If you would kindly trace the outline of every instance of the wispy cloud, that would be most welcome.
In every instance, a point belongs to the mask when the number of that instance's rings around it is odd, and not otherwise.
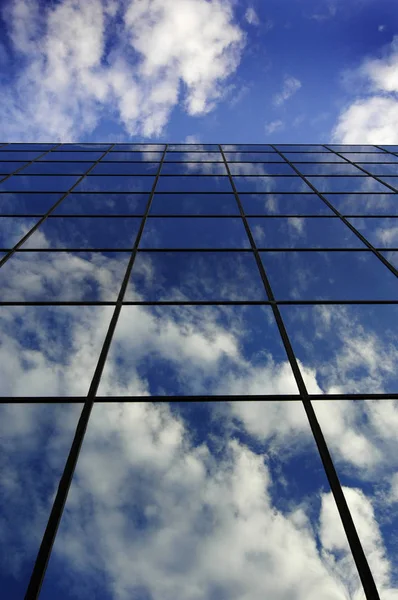
[[[260,21],[258,16],[254,8],[252,7],[248,7],[245,13],[245,18],[248,23],[252,25],[259,25]]]
[[[295,94],[302,86],[300,81],[294,77],[290,76],[285,76],[283,86],[281,92],[275,95],[273,99],[274,106],[280,106]]]
[[[120,4],[104,0],[63,0],[59,3],[43,5],[36,0],[11,0],[3,10],[3,18],[15,58],[21,66],[1,89],[3,106],[1,126],[4,136],[12,140],[34,139],[38,141],[52,139],[73,140],[93,131],[104,114],[116,119],[128,135],[154,136],[161,134],[174,107],[180,103],[189,115],[200,115],[211,111],[224,94],[223,82],[237,69],[244,44],[244,34],[235,23],[230,0],[146,0],[142,1],[132,0]]]
[[[275,132],[275,131],[279,131],[283,129],[284,125],[283,121],[279,120],[275,120],[270,122],[265,125],[265,130],[267,134],[271,134]]]

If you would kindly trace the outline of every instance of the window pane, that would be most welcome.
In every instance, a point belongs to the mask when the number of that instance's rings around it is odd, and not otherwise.
[[[398,152],[398,145],[385,145],[381,146],[383,149],[389,152]]]
[[[274,146],[280,151],[284,153],[285,152],[329,152],[327,148],[321,145],[278,145]]]
[[[309,177],[308,179],[311,184],[315,186],[318,191],[322,193],[333,192],[387,192],[387,188],[381,183],[370,177],[343,177],[337,176],[335,177]]]
[[[260,163],[269,162],[275,163],[285,162],[283,158],[278,154],[274,152],[226,152],[225,155],[227,161],[230,162],[262,162]]]
[[[155,193],[152,203],[150,215],[183,214],[191,214],[193,215],[206,214],[239,214],[238,205],[234,195],[225,193],[219,194],[161,194]]]
[[[30,151],[23,151],[19,152],[6,150],[0,150],[0,162],[7,161],[18,161],[16,162],[22,161],[27,162],[31,161],[35,159],[43,153],[42,151],[28,152]]]
[[[23,248],[49,248],[53,249],[70,248],[80,249],[87,248],[98,248],[129,249],[133,247],[141,222],[141,218],[128,217],[124,218],[120,217],[109,219],[105,217],[55,217],[47,218],[25,243]]]
[[[264,214],[264,215],[289,214],[305,215],[316,214],[326,214],[332,217],[333,213],[323,201],[315,194],[240,194],[240,200],[247,215]]]
[[[119,151],[131,151],[162,152],[165,148],[165,144],[116,144],[112,151],[112,152]]]
[[[232,163],[228,166],[232,175],[295,175],[295,171],[286,163]]]
[[[260,177],[246,177],[234,176],[233,179],[238,192],[304,192],[308,192],[311,190],[304,181],[299,177]]]
[[[139,162],[135,163],[131,162],[123,162],[119,163],[107,162],[100,162],[89,174],[98,175],[156,175],[159,169],[159,163],[143,162]]]
[[[75,191],[82,192],[121,192],[125,193],[132,192],[150,192],[153,186],[155,179],[153,176],[129,176],[125,175],[115,176],[91,176],[89,175],[80,182]]]
[[[21,240],[30,229],[37,223],[39,219],[35,218],[21,216],[19,217],[0,217],[0,247],[10,249]]]
[[[114,215],[137,214],[144,214],[149,198],[149,194],[110,194],[71,193],[60,204],[54,212],[53,215],[68,214]]]
[[[167,152],[165,158],[165,162],[200,162],[205,161],[212,162],[223,162],[223,158],[221,152],[196,152],[192,151],[182,152]]]
[[[363,219],[359,218],[350,218],[349,221],[374,247],[398,247],[398,218],[367,218]]]
[[[140,247],[145,248],[250,248],[248,237],[244,228],[242,218],[199,218],[171,218],[167,219],[157,218],[150,218],[146,221]]]
[[[58,199],[62,197],[61,193],[57,194],[15,193],[0,193],[0,214],[21,214],[29,215],[44,214],[56,203]]]
[[[131,254],[125,253],[51,252],[15,252],[0,269],[0,301],[36,302],[41,301],[49,302],[66,301],[116,301],[127,266]]]
[[[214,144],[170,144],[168,147],[168,151],[180,151],[184,152],[201,151],[213,151],[217,152],[219,150],[218,145]]]
[[[313,387],[315,380],[322,393],[365,393],[396,392],[398,381],[397,373],[398,357],[396,350],[398,339],[397,325],[398,321],[398,305],[324,305],[322,306],[284,306],[280,309],[295,352],[300,363],[305,367],[302,372],[306,384]],[[347,448],[347,452],[355,452],[355,448]]]
[[[220,177],[212,176],[160,176],[158,183],[156,188],[158,192],[230,192],[232,191],[229,177],[218,176]]]
[[[106,162],[119,161],[135,162],[139,161],[158,162],[162,159],[162,153],[156,152],[110,152],[101,160],[101,164]]]
[[[58,162],[39,162],[28,165],[24,171],[24,175],[39,174],[37,175],[55,174],[78,175],[82,175],[88,171],[94,163],[82,162],[64,162],[66,163]]]
[[[332,252],[308,251],[306,252],[264,252],[261,257],[276,298],[282,300],[395,300],[397,296],[397,283],[396,278],[371,251],[355,252],[334,251]]]
[[[12,151],[34,151],[40,153],[50,150],[51,148],[55,148],[55,144],[44,144],[40,143],[36,144],[22,143],[10,143],[5,147],[0,150],[1,152],[5,150]]]
[[[12,173],[18,169],[22,168],[23,166],[27,164],[26,161],[24,162],[1,162],[0,165],[0,175],[7,175]]]
[[[397,191],[398,191],[398,177],[381,177],[381,180],[387,184],[391,186]]]
[[[394,194],[348,194],[342,195],[335,194],[331,195],[325,195],[328,201],[332,203],[335,208],[343,214],[356,214],[360,215],[383,214],[398,214],[398,197]]]
[[[327,147],[331,148],[336,152],[346,153],[347,152],[358,152],[358,153],[362,152],[379,153],[383,152],[375,146],[369,145],[329,145],[328,143]]]
[[[197,175],[227,175],[227,171],[225,166],[223,163],[213,162],[201,162],[197,163],[191,162],[179,162],[174,163],[170,162],[168,163],[164,163],[161,171],[163,175],[190,175],[188,174]]]
[[[398,161],[398,157],[391,154],[385,153],[344,153],[344,157],[353,162],[362,163],[389,163],[394,162],[394,163]]]
[[[318,163],[314,164],[308,163],[303,164],[297,164],[296,166],[301,173],[306,176],[311,175],[362,175],[365,174],[358,169],[358,168],[353,165],[346,163],[335,163],[331,164],[325,163]]]
[[[362,165],[358,163],[360,167],[361,165],[367,171],[373,175],[380,176],[390,176],[388,175],[397,176],[398,174],[398,163],[383,163],[373,164],[365,163]]]
[[[6,404],[0,406],[0,515],[2,546],[3,550],[0,568],[0,584],[3,597],[9,599],[24,598],[40,544],[47,522],[50,509],[68,454],[81,409],[81,405]],[[22,356],[14,362],[5,352],[14,346],[13,338],[8,338],[8,348],[4,348],[1,366],[3,386],[10,376],[8,369],[11,369],[13,377],[20,377],[20,383],[32,388],[40,386],[40,379],[35,377],[38,369],[29,369]],[[51,382],[51,356],[46,359],[47,373],[47,380],[42,380],[43,384]]]
[[[132,278],[126,293],[125,300],[165,301],[182,300],[197,301],[204,300],[208,301],[237,300],[267,300],[254,256],[249,252],[242,253],[236,252],[178,252],[152,253],[140,252],[137,256],[133,267]]]
[[[43,162],[66,161],[71,161],[94,162],[100,159],[104,153],[100,151],[98,152],[72,152],[65,151],[61,152],[51,152],[44,156],[39,162]]]
[[[110,148],[110,144],[94,144],[96,143],[90,144],[67,143],[63,144],[54,150],[55,152],[76,151],[92,151],[105,152]]]
[[[247,152],[245,151],[254,152],[275,152],[273,148],[269,145],[254,144],[238,145],[227,144],[222,146],[223,151],[228,152]]]
[[[85,396],[89,388],[113,311],[113,307],[84,306],[0,306],[1,343],[3,358],[0,364],[2,385],[1,396],[23,397],[28,396],[40,397],[53,396]]]
[[[63,192],[67,191],[79,180],[79,176],[53,175],[44,176],[36,175],[27,176],[23,175],[14,175],[5,181],[0,183],[0,191],[25,192],[25,191],[40,192]]]
[[[283,218],[252,218],[248,220],[256,245],[263,248],[293,248],[316,247],[320,248],[365,247],[361,241],[338,217],[324,218],[307,218],[303,217]]]
[[[343,158],[342,158],[337,155],[325,151],[322,153],[285,153],[284,155],[286,159],[294,163],[306,162],[310,163],[315,162],[328,163],[332,162],[333,163],[337,162],[346,164]]]

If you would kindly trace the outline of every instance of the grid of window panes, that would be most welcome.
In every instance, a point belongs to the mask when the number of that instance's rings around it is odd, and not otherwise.
[[[0,146],[0,306],[5,330],[13,321],[13,333],[27,371],[41,342],[39,333],[51,323],[51,335],[46,336],[47,351],[57,369],[57,335],[62,342],[63,385],[48,372],[43,373],[43,386],[21,385],[30,379],[10,379],[2,402],[86,404],[93,402],[168,400],[190,401],[269,400],[304,402],[312,430],[347,533],[367,598],[376,597],[347,506],[339,496],[340,486],[333,478],[333,463],[323,453],[322,429],[317,430],[316,404],[320,399],[392,401],[398,397],[395,373],[386,371],[382,387],[368,378],[354,377],[342,386],[314,386],[311,373],[303,367],[310,347],[319,351],[320,373],[335,356],[337,348],[334,329],[326,326],[337,312],[363,332],[375,325],[386,346],[394,342],[391,332],[398,322],[398,146],[344,145],[120,144],[46,144],[8,143]],[[205,320],[210,309],[216,310],[226,329],[241,326],[248,332],[245,349],[248,364],[257,363],[272,349],[273,359],[287,362],[290,370],[277,384],[242,388],[237,378],[197,383],[196,378],[176,376],[177,367],[163,360],[159,368],[145,356],[146,339],[139,324],[141,308],[147,314],[175,320],[189,328],[194,320]],[[132,388],[127,379],[131,352],[150,383],[149,389]],[[65,333],[73,319],[80,319],[80,339],[68,339]],[[137,326],[139,342],[126,339],[126,326],[130,321]],[[72,368],[76,355],[82,366],[78,378]],[[201,361],[192,353],[193,368],[202,369]],[[314,323],[322,317],[325,325],[320,334]],[[45,570],[37,562],[36,584]],[[72,447],[75,463],[80,450]],[[71,479],[74,471],[67,465],[67,476]],[[67,494],[68,485],[58,493]]]

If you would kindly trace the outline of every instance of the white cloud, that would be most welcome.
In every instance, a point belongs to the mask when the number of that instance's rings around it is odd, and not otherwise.
[[[159,136],[166,126],[172,110],[180,101],[190,116],[208,113],[223,96],[224,82],[237,68],[244,43],[244,34],[235,23],[230,0],[130,0],[120,5],[102,0],[88,0],[84,3],[68,0],[40,7],[37,0],[12,0],[3,12],[16,58],[22,66],[16,71],[13,82],[2,86],[3,108],[2,132],[11,140],[74,140],[93,131],[105,114],[110,118],[116,118],[127,135]]]
[[[381,58],[368,58],[355,70],[346,74],[346,83],[354,89],[362,90],[361,95],[353,100],[340,114],[332,133],[333,142],[357,144],[396,144],[398,140],[398,101],[397,97],[398,89],[398,76],[396,67],[398,59],[398,36],[393,41],[387,48]]]
[[[378,31],[381,32],[385,30],[385,25],[379,25],[378,27]]]
[[[270,122],[265,125],[265,130],[267,134],[271,134],[275,132],[275,131],[279,131],[283,129],[284,125],[283,121],[279,120],[275,120]]]
[[[248,23],[256,26],[260,24],[260,21],[258,16],[254,8],[252,7],[248,7],[245,13],[245,18]]]
[[[301,82],[298,79],[291,76],[285,76],[282,91],[274,96],[273,101],[275,106],[280,106],[296,93],[302,86]]]

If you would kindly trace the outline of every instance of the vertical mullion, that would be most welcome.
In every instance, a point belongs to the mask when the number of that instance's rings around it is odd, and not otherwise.
[[[242,219],[253,251],[255,255],[261,278],[268,298],[271,304],[274,315],[300,394],[305,412],[318,449],[319,454],[334,498],[336,503],[347,538],[363,587],[367,600],[379,600],[379,595],[353,520],[325,439],[314,410],[285,327],[278,305],[275,300],[273,293],[249,226],[235,185],[223,151],[220,145],[220,148]]]
[[[126,271],[113,314],[90,386],[76,429],[74,437],[53,504],[52,508],[35,563],[24,600],[36,600],[39,596],[55,539],[61,519],[76,466],[93,406],[95,397],[110,346],[120,313],[125,293],[134,263],[138,247],[150,208],[167,149],[166,145],[145,211]],[[114,144],[104,155],[113,148]]]

